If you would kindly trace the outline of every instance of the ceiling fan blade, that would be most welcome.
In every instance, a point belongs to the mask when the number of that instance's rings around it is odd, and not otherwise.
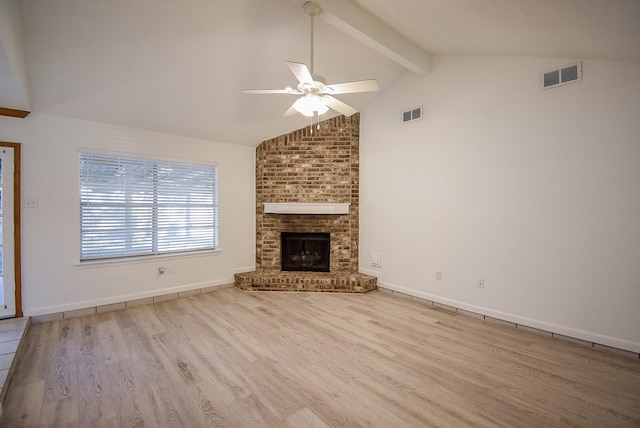
[[[337,94],[353,93],[375,91],[379,90],[379,86],[377,80],[373,79],[357,81],[327,85],[326,87],[328,90],[325,89],[324,93]]]
[[[243,88],[242,93],[249,94],[295,94],[299,95],[303,93],[299,91],[292,89],[281,89],[283,90],[277,89],[244,89]]]
[[[287,64],[300,83],[312,84],[314,83],[313,79],[309,70],[305,64],[287,61]]]
[[[296,114],[297,112],[297,111],[294,107],[294,105],[292,105],[284,114],[283,116],[286,117],[292,116]]]
[[[332,109],[343,115],[348,117],[358,112],[357,110],[345,103],[331,96],[325,95],[323,97],[325,100],[325,104]]]

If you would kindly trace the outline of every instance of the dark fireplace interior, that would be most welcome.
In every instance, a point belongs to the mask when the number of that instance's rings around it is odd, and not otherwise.
[[[305,233],[281,232],[281,271],[299,271],[330,272],[330,233]]]

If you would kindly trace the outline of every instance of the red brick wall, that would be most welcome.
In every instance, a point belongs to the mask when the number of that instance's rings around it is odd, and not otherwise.
[[[263,142],[256,149],[256,239],[256,269],[261,270],[280,270],[280,233],[284,231],[291,232],[329,232],[331,236],[331,250],[330,269],[332,273],[358,272],[359,208],[359,113],[349,117],[340,116],[321,122],[319,131],[314,127],[312,135],[308,127]],[[342,215],[294,215],[264,214],[264,202],[315,202],[350,203],[350,213]]]

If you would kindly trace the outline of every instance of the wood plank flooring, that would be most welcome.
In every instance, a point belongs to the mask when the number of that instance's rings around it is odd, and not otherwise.
[[[332,427],[355,426],[402,427],[640,427],[640,361],[427,307],[421,303],[378,292],[361,295],[305,293],[247,293],[231,287],[220,291],[120,311],[33,325],[28,335],[25,350],[7,394],[0,427],[78,426],[83,427]]]

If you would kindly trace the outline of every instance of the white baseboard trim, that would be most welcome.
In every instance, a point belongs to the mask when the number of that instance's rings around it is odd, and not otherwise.
[[[437,304],[444,305],[461,313],[465,311],[482,316],[504,321],[512,324],[516,327],[521,326],[528,327],[550,333],[555,337],[566,336],[566,338],[590,343],[594,347],[600,345],[634,353],[640,357],[640,343],[581,330],[494,310],[431,294],[418,291],[390,283],[378,280],[378,287],[387,290]],[[218,280],[184,285],[104,298],[37,308],[25,308],[23,312],[24,316],[38,317],[74,311],[88,310],[92,309],[96,311],[99,307],[122,304],[142,299],[153,299],[163,296],[188,292],[192,291],[203,292],[207,289],[227,285],[233,285],[234,281],[233,274],[254,271],[255,267],[251,266],[230,270],[232,277]],[[359,269],[360,273],[379,277],[380,272],[364,269]]]
[[[195,283],[172,287],[150,290],[142,292],[97,299],[81,301],[59,305],[48,306],[37,308],[25,308],[22,313],[26,316],[39,316],[66,312],[115,304],[149,298],[202,289],[234,283],[234,277],[199,283]]]
[[[236,268],[231,270],[232,278],[234,274],[236,274],[248,272],[252,272],[256,270],[255,265],[251,266],[239,268]]]
[[[518,325],[548,332],[557,337],[560,335],[590,343],[592,346],[601,345],[631,352],[631,353],[640,354],[640,343],[619,338],[608,336],[529,318],[494,310],[431,294],[418,291],[390,283],[385,282],[378,280],[378,287],[421,299],[449,306],[453,308],[512,323],[517,327]],[[377,276],[375,271],[359,270],[367,274]]]
[[[382,274],[380,273],[382,272],[373,270],[360,268],[358,270],[359,274],[360,273],[377,277],[380,278],[378,277]]]

